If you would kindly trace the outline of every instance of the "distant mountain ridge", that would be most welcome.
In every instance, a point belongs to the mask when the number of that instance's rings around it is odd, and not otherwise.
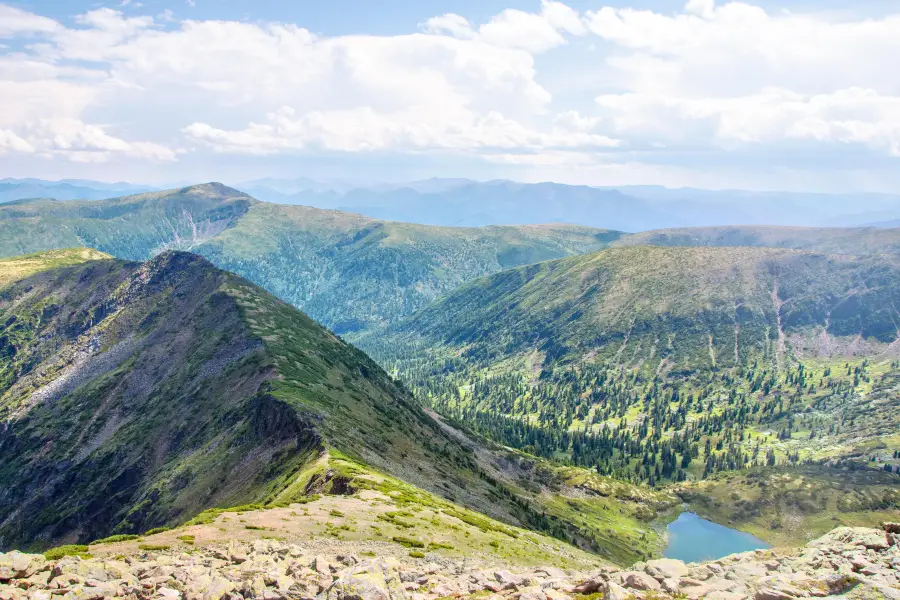
[[[38,179],[28,178],[22,179],[6,178],[0,180],[0,203],[18,200],[36,198],[51,198],[59,200],[93,200],[109,198],[124,195],[152,191],[158,189],[150,186],[122,182],[112,183],[75,179],[68,179],[56,181],[49,181]]]
[[[258,202],[246,194],[218,183],[213,183],[97,201],[66,201],[36,200],[0,205],[0,256],[13,256],[57,248],[83,246],[95,248],[122,259],[144,260],[166,250],[188,250],[207,257],[218,266],[242,275],[303,310],[340,334],[350,334],[390,323],[464,282],[507,268],[599,249],[621,236],[619,232],[572,225],[548,225],[472,228],[449,228],[383,221],[344,212]]]
[[[289,204],[299,204],[359,213],[375,218],[436,225],[469,226],[524,224],[563,222],[634,232],[675,227],[699,227],[728,225],[859,226],[900,216],[900,197],[884,194],[823,194],[784,192],[760,192],[732,190],[672,189],[656,186],[593,187],[552,183],[523,183],[501,180],[482,182],[460,179],[433,179],[401,184],[354,186],[347,184],[324,184],[303,180],[278,181],[269,179],[237,186],[261,200]]]
[[[890,228],[891,223],[885,223],[885,227],[828,227],[730,226],[655,230],[624,236],[610,244],[615,247],[639,246],[643,245],[677,247],[763,247],[796,249],[822,253],[860,255],[883,254],[900,254],[900,228]]]

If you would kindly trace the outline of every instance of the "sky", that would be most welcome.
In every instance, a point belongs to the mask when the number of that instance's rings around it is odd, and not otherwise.
[[[595,185],[654,184],[678,187],[900,192],[900,80],[894,64],[900,53],[900,0],[839,1],[589,0],[378,0],[284,1],[266,0],[115,0],[109,3],[73,0],[0,0],[0,177],[79,178],[159,184],[216,180],[234,183],[265,177],[391,183],[433,177],[499,178]]]

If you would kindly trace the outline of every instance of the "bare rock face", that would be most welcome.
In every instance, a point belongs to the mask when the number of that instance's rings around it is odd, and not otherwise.
[[[688,564],[672,559],[649,560],[622,571],[607,566],[590,573],[575,573],[552,567],[538,567],[525,572],[487,566],[471,559],[449,559],[436,554],[420,559],[373,558],[361,561],[349,546],[332,554],[308,553],[298,545],[279,541],[231,542],[227,546],[199,548],[191,552],[161,551],[107,559],[68,557],[55,561],[19,552],[0,554],[0,600],[99,600],[106,597],[139,600],[424,600],[477,597],[518,600],[565,600],[598,594],[606,600],[792,600],[798,598],[841,598],[851,600],[900,600],[900,545],[895,541],[894,524],[885,524],[884,529],[840,528],[796,551],[759,550],[700,564]]]

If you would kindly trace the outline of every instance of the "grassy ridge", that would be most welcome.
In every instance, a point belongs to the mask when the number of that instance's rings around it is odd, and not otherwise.
[[[218,270],[202,258],[181,252],[167,252],[145,263],[110,260],[91,251],[75,250],[0,262],[6,281],[0,291],[0,417],[1,480],[9,483],[0,494],[0,546],[42,546],[132,535],[182,523],[209,508],[305,502],[318,495],[345,495],[369,487],[416,508],[441,499],[473,525],[496,532],[500,522],[544,532],[624,563],[658,551],[659,541],[646,524],[667,501],[640,487],[623,484],[633,506],[625,513],[605,495],[593,501],[555,475],[546,481],[516,456],[516,477],[505,474],[511,461],[501,449],[488,449],[426,415],[408,392],[365,355],[290,306],[235,275]]]
[[[71,248],[11,258],[0,259],[0,287],[40,272],[52,269],[71,266],[94,260],[112,259],[111,256],[95,250],[84,248]]]

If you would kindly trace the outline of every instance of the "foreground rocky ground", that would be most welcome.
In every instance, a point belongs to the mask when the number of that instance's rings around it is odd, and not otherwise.
[[[296,543],[264,539],[198,548],[186,552],[145,548],[136,554],[99,558],[65,557],[54,561],[38,555],[15,552],[0,555],[0,600],[96,600],[115,597],[154,600],[322,599],[327,600],[430,600],[440,598],[508,598],[522,600],[551,600],[571,598],[626,600],[704,599],[709,600],[785,600],[796,598],[900,599],[900,522],[879,529],[840,528],[796,551],[761,550],[700,564],[688,564],[667,558],[634,564],[628,571],[606,566],[588,573],[567,571],[554,567],[540,567],[520,572],[488,567],[474,560],[445,558],[435,554],[411,551],[409,558],[340,554],[313,554]]]

